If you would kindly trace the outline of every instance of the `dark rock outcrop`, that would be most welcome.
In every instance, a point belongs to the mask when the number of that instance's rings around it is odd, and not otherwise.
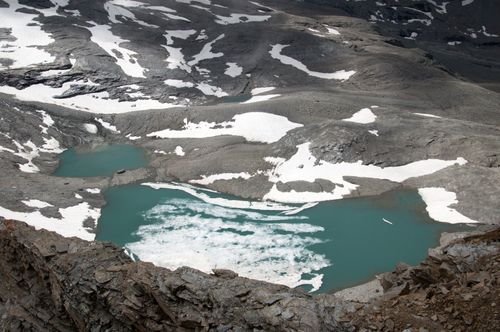
[[[352,1],[346,0],[305,0],[305,3],[335,8],[346,12],[353,16],[369,20],[376,25],[379,32],[391,38],[385,42],[396,46],[413,48],[417,47],[427,52],[427,57],[442,65],[445,70],[497,92],[500,91],[499,79],[500,67],[498,56],[500,49],[500,43],[498,38],[500,29],[500,21],[496,18],[500,8],[499,1],[451,1],[437,0],[433,1],[419,0]]]
[[[342,330],[334,320],[332,312],[326,305],[300,290],[239,277],[232,272],[216,270],[213,276],[187,267],[172,271],[142,262],[135,263],[120,249],[108,243],[88,242],[75,238],[64,238],[52,232],[37,231],[21,222],[5,221],[0,224],[1,289],[0,296],[0,331],[157,331],[182,330],[241,331],[253,330],[292,331],[313,331]]]
[[[66,238],[44,230],[38,231],[22,222],[2,221],[0,228],[0,330],[5,331],[237,331],[395,331],[407,328],[411,331],[435,330],[472,331],[494,331],[500,322],[499,302],[500,260],[500,228],[491,232],[454,241],[443,248],[432,251],[428,259],[417,267],[399,266],[396,270],[381,277],[385,291],[382,296],[367,304],[344,301],[330,294],[312,296],[300,290],[239,277],[233,271],[217,270],[211,275],[186,267],[172,271],[142,262],[133,262],[122,250],[111,244],[85,241],[75,238]]]

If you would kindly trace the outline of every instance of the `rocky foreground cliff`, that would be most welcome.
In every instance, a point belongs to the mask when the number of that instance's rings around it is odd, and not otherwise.
[[[5,331],[249,331],[362,331],[370,330],[389,331],[441,331],[495,331],[500,324],[500,287],[500,229],[477,235],[455,240],[440,249],[432,250],[427,260],[417,267],[400,266],[393,272],[379,277],[385,292],[368,303],[349,301],[330,294],[312,296],[300,290],[239,277],[231,271],[217,270],[211,275],[189,268],[181,268],[175,271],[153,266],[149,263],[133,262],[122,250],[111,244],[62,237],[53,232],[39,231],[21,222],[1,221],[0,229],[0,330]]]

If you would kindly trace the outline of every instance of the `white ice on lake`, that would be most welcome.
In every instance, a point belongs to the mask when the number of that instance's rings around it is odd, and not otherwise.
[[[143,183],[141,184],[157,190],[164,189],[170,189],[183,191],[207,203],[218,206],[241,209],[271,211],[285,211],[294,209],[294,206],[289,206],[274,202],[252,201],[246,200],[228,199],[220,197],[213,197],[206,194],[204,189],[184,184],[168,183]]]
[[[127,248],[142,260],[152,262],[158,265],[172,269],[187,265],[209,273],[215,268],[231,269],[242,276],[295,287],[301,285],[310,285],[313,291],[319,289],[322,283],[323,274],[316,272],[331,264],[324,255],[313,252],[309,246],[324,242],[317,235],[324,231],[323,227],[309,224],[300,216],[268,215],[260,212],[214,206],[191,198],[173,199],[159,204],[145,213],[145,218],[154,221],[151,225],[140,226],[137,232],[138,240],[127,244]],[[166,245],[170,248],[167,252],[161,249]]]

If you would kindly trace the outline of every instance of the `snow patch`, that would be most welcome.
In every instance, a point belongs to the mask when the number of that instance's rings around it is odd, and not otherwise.
[[[259,88],[255,88],[251,90],[252,97],[249,99],[240,103],[243,104],[255,103],[258,102],[265,101],[281,96],[280,94],[276,94],[262,95],[261,94],[268,92],[269,92],[275,89],[275,87],[261,87]]]
[[[117,18],[123,17],[133,22],[135,22],[143,26],[153,28],[158,28],[158,26],[150,24],[141,20],[137,19],[135,15],[130,11],[126,8],[136,7],[140,7],[144,5],[143,3],[129,0],[109,0],[104,4],[104,8],[108,13],[109,18],[111,22],[116,23],[123,23]]]
[[[364,108],[359,111],[353,114],[354,115],[349,118],[341,120],[343,121],[352,122],[362,124],[374,123],[377,117],[372,111],[370,108]]]
[[[224,53],[221,52],[215,53],[212,52],[212,48],[215,43],[220,40],[226,35],[222,34],[215,39],[208,43],[203,46],[202,50],[198,54],[194,55],[192,60],[187,63],[190,67],[192,67],[196,65],[202,61],[210,59],[224,56]]]
[[[277,88],[273,87],[261,87],[259,88],[255,88],[251,90],[251,94],[255,96],[263,93],[269,92]]]
[[[59,142],[52,137],[48,138],[42,137],[45,143],[40,147],[36,146],[30,139],[23,144],[22,144],[15,140],[12,140],[12,144],[16,147],[17,150],[6,148],[0,145],[0,152],[8,152],[27,161],[23,164],[18,164],[19,168],[22,172],[29,173],[38,173],[40,170],[33,162],[34,159],[40,156],[40,152],[53,153],[59,153],[64,150],[59,147]],[[10,138],[7,134],[6,137]]]
[[[55,123],[51,116],[46,112],[42,110],[37,110],[36,112],[42,115],[42,121],[44,125],[45,126],[40,125],[40,126],[42,130],[42,134],[48,134],[48,129]]]
[[[247,100],[243,102],[240,103],[242,104],[247,104],[265,101],[275,98],[279,97],[282,95],[280,94],[271,94],[269,95],[262,95],[254,96]]]
[[[314,157],[310,151],[310,143],[305,143],[297,146],[297,152],[288,160],[277,158],[272,159],[268,158],[264,160],[275,163],[275,168],[269,172],[269,181],[275,183],[280,182],[284,183],[298,181],[314,182],[318,179],[328,180],[336,185],[333,191],[313,192],[299,192],[295,191],[283,192],[279,190],[275,184],[263,199],[286,203],[302,203],[341,199],[356,189],[358,186],[343,179],[348,176],[355,177],[382,179],[397,182],[402,182],[409,178],[427,175],[456,164],[463,165],[468,162],[462,158],[447,161],[435,159],[422,160],[399,166],[382,168],[374,165],[363,165],[361,161],[353,163],[343,162],[334,164]]]
[[[173,38],[176,38],[185,40],[198,31],[195,30],[190,29],[192,30],[169,30],[165,31],[164,37],[165,37],[167,41],[167,45],[171,45],[174,44]]]
[[[291,57],[281,54],[282,50],[291,45],[274,44],[276,45],[271,45],[272,47],[270,51],[271,57],[278,60],[283,64],[292,66],[299,70],[304,72],[311,76],[324,79],[346,80],[356,73],[355,71],[348,71],[342,70],[331,73],[325,73],[312,71],[307,68],[304,64],[297,60]]]
[[[107,122],[100,118],[95,118],[96,121],[100,123],[103,127],[104,128],[108,130],[116,133],[120,133],[120,131],[115,127],[117,126],[112,125],[108,122]]]
[[[93,134],[97,134],[98,130],[97,126],[93,124],[87,123],[86,122],[83,126],[85,130],[89,133]]]
[[[211,184],[216,181],[221,180],[225,180],[242,179],[247,180],[254,176],[247,172],[241,172],[239,173],[227,173],[215,174],[207,176],[206,175],[202,175],[202,179],[195,180],[191,180],[188,182],[195,184],[203,185],[207,185]]]
[[[422,113],[412,113],[419,116],[434,118],[441,118],[440,116],[432,115],[434,114]]]
[[[0,7],[0,28],[7,29],[11,34],[5,38],[0,39],[0,58],[9,59],[13,63],[10,65],[4,65],[0,63],[0,71],[10,69],[29,67],[40,64],[49,63],[54,62],[56,58],[42,48],[54,42],[53,38],[43,30],[38,22],[33,20],[40,15],[27,13],[16,11],[25,7],[16,1],[8,1],[8,7]]]
[[[453,223],[478,223],[478,221],[473,220],[463,215],[454,209],[449,207],[458,203],[455,193],[448,191],[443,188],[435,187],[429,187],[427,188],[420,188],[418,191],[427,206],[426,209],[432,219],[440,222]]]
[[[14,95],[16,99],[26,101],[35,101],[45,103],[53,104],[74,109],[96,113],[105,113],[109,114],[154,109],[163,109],[175,107],[179,107],[179,105],[166,103],[162,103],[156,100],[148,99],[142,99],[134,101],[120,101],[117,99],[109,99],[109,93],[105,91],[103,92],[93,93],[65,98],[55,98],[68,90],[74,85],[83,85],[83,83],[77,82],[65,82],[61,88],[55,88],[42,84],[35,84],[21,90],[8,86],[0,86],[0,92],[12,95]]]
[[[272,17],[269,15],[252,15],[232,13],[230,16],[226,17],[227,16],[214,15],[218,18],[215,21],[215,22],[222,25],[226,25],[243,23],[258,22],[263,22],[268,20]]]
[[[167,138],[205,138],[226,135],[241,136],[250,142],[254,142],[271,143],[279,141],[290,130],[304,126],[301,124],[295,123],[290,121],[285,117],[269,113],[259,112],[247,112],[249,113],[238,114],[234,116],[232,120],[219,123],[203,121],[196,123],[185,121],[184,129],[178,130],[167,129],[147,134],[148,137]]]
[[[326,26],[325,26],[329,34],[338,35],[340,35],[340,33],[337,29]]]
[[[126,75],[139,78],[145,78],[144,74],[145,70],[137,61],[138,53],[120,46],[123,43],[129,42],[116,35],[111,32],[111,27],[106,25],[97,25],[97,24],[92,27],[86,27],[91,33],[91,41],[95,43],[115,59],[116,63]]]
[[[180,146],[176,146],[175,150],[174,151],[175,154],[179,156],[184,156],[185,154],[185,153],[182,147]]]
[[[133,136],[133,135],[129,133],[129,135],[128,133],[125,137],[129,139],[130,140],[134,141],[135,140],[141,139],[141,136]]]
[[[203,82],[195,84],[191,82],[186,82],[181,80],[173,79],[168,79],[163,82],[167,85],[172,86],[178,88],[195,88],[201,91],[203,94],[215,96],[220,98],[229,95],[218,87],[208,84],[210,83]]]
[[[242,74],[243,70],[243,68],[236,63],[232,62],[228,62],[227,64],[226,62],[227,67],[224,73],[226,75],[234,78]]]
[[[22,200],[22,203],[30,207],[37,208],[41,209],[42,208],[54,206],[52,204],[42,201],[36,199],[32,199],[30,200]]]
[[[41,214],[39,210],[27,213],[23,212],[18,212],[7,209],[0,206],[0,216],[5,217],[3,218],[22,221],[38,229],[44,229],[55,232],[65,237],[78,237],[84,240],[90,241],[94,240],[95,236],[91,229],[88,228],[82,225],[87,219],[91,219],[96,224],[100,214],[100,209],[92,208],[86,201],[77,205],[59,209],[62,218],[57,218],[47,217]]]

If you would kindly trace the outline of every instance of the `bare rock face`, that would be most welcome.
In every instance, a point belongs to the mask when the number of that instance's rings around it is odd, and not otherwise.
[[[429,258],[418,267],[400,266],[393,272],[380,276],[385,293],[367,304],[344,301],[331,294],[312,295],[283,286],[243,278],[229,270],[217,270],[211,275],[186,267],[172,271],[142,262],[133,262],[122,250],[111,244],[62,237],[53,232],[39,231],[23,223],[14,221],[1,221],[0,229],[0,330],[5,331],[261,331],[354,331],[361,330],[398,331],[408,328],[412,331],[429,330],[494,331],[500,321],[499,285],[500,277],[500,229],[484,234],[454,241],[443,248],[431,252]]]
[[[500,10],[500,3],[493,1],[451,1],[437,0],[433,1],[417,0],[387,0],[383,2],[360,0],[356,1],[342,0],[304,0],[308,3],[340,9],[354,16],[366,19],[375,24],[381,33],[392,38],[386,42],[401,47],[417,47],[426,51],[427,57],[442,65],[445,70],[458,76],[474,82],[485,88],[498,92],[500,88],[499,82],[500,64],[498,57],[500,50],[498,35],[500,24],[495,14]]]
[[[75,238],[64,238],[52,232],[38,231],[20,222],[5,221],[0,224],[1,278],[0,313],[2,317],[0,329],[10,331],[167,331],[171,330],[226,331],[268,330],[277,331],[312,331],[341,330],[333,318],[333,310],[300,290],[239,277],[234,272],[217,270],[213,276],[187,267],[172,271],[141,262],[135,263],[116,246],[105,243],[88,242]]]

